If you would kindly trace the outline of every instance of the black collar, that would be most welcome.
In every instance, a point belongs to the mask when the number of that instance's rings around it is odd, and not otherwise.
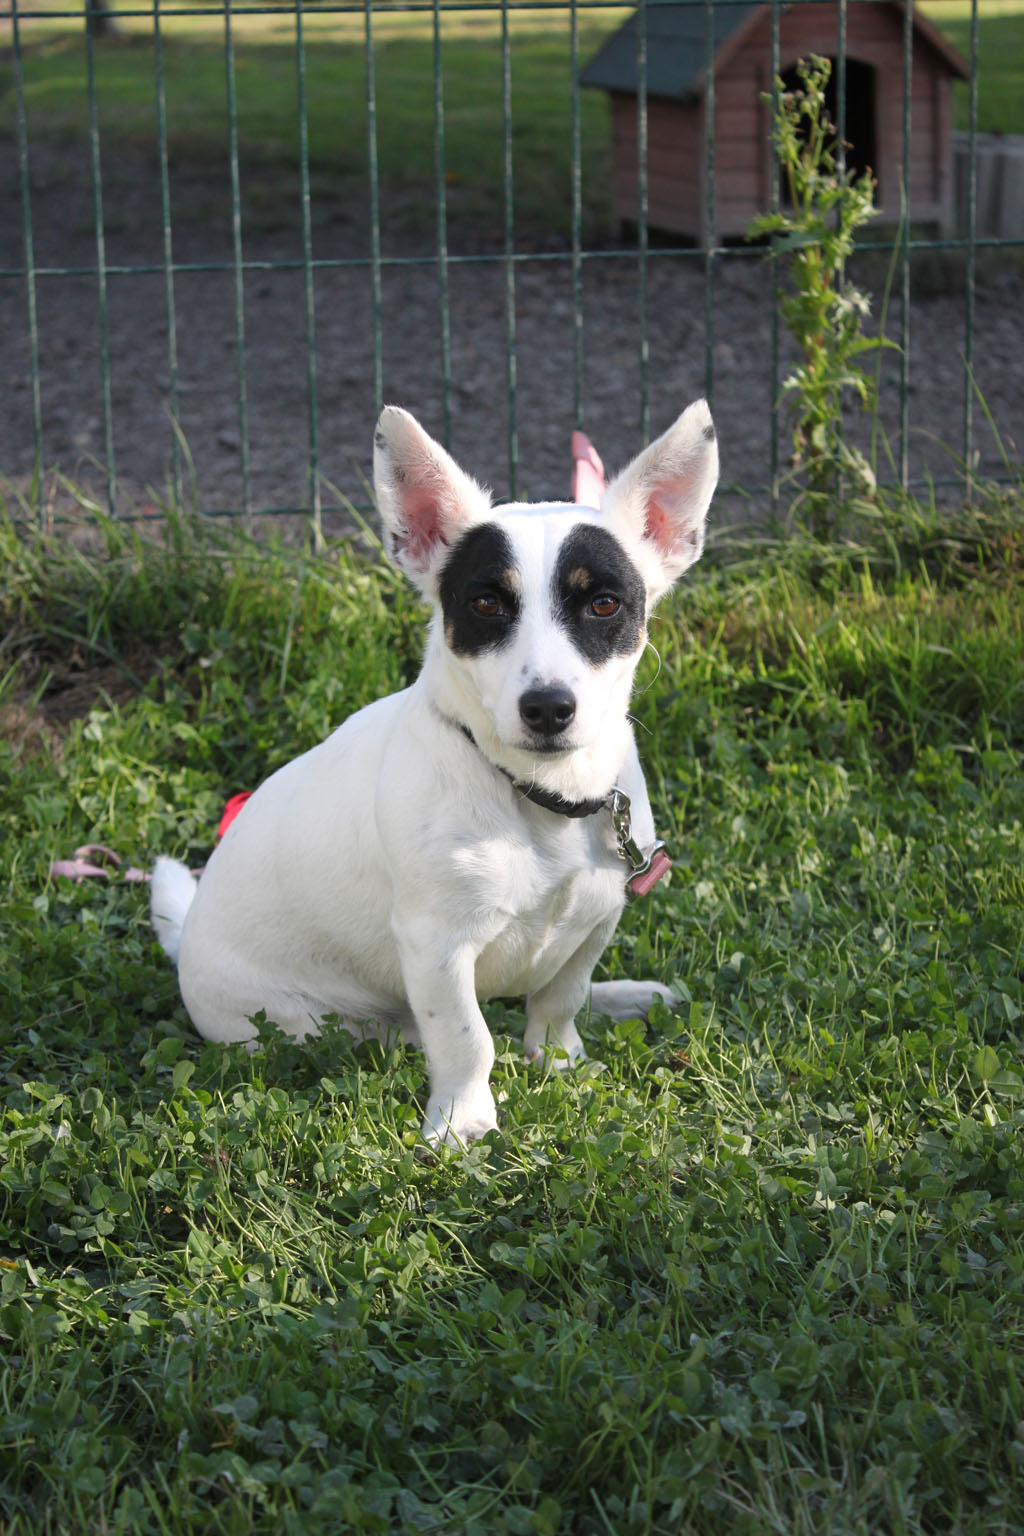
[[[615,786],[605,798],[580,801],[570,801],[561,796],[516,779],[510,772],[487,758],[467,726],[444,715],[435,707],[435,711],[446,725],[461,732],[491,766],[503,774],[512,784],[516,791],[539,806],[556,814],[575,819],[591,816],[605,810],[609,812],[618,855],[630,866],[631,872],[625,881],[627,898],[645,894],[670,870],[671,862],[663,842],[656,840],[645,854],[632,837],[629,799],[623,790]]]
[[[544,809],[569,818],[576,819],[590,816],[610,807],[611,795],[596,799],[573,801],[568,800],[556,792],[547,791],[537,786],[518,779],[510,772],[486,757],[469,728],[460,722],[446,721],[461,731],[466,738],[472,743],[486,760],[509,780],[518,793]]]

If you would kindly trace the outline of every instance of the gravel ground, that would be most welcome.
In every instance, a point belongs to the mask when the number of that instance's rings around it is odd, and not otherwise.
[[[156,271],[108,276],[110,366],[120,511],[136,511],[165,491],[171,457],[168,346],[157,179],[153,168],[107,155],[103,166],[107,263],[155,267]],[[257,507],[299,506],[307,500],[308,407],[303,274],[297,270],[248,272],[243,290],[252,500]],[[198,504],[205,510],[240,507],[242,482],[232,273],[209,270],[179,273],[175,283],[181,430],[188,446]],[[573,424],[573,293],[569,261],[532,254],[515,269],[516,393],[520,493],[538,498],[568,494],[568,439]],[[326,509],[342,494],[364,505],[375,411],[370,273],[364,265],[318,272],[315,285],[318,427]],[[713,399],[728,484],[763,487],[769,468],[771,284],[766,262],[750,254],[718,260],[713,277]],[[102,497],[104,432],[96,275],[37,278],[45,463]],[[465,467],[505,496],[509,487],[505,271],[494,261],[451,265],[452,450]],[[636,259],[597,251],[585,261],[583,284],[584,424],[608,465],[618,466],[641,446],[640,286]],[[953,474],[963,445],[965,292],[952,266],[931,254],[914,274],[910,312],[909,452],[911,476]],[[26,292],[23,235],[17,157],[0,156],[0,475],[24,492],[34,467]],[[650,421],[656,432],[705,387],[705,273],[703,257],[653,253],[648,278]],[[975,304],[974,369],[985,407],[975,406],[979,468],[997,472],[1004,467],[984,410],[992,416],[1012,457],[1024,390],[1024,276],[1019,263],[981,264]],[[384,399],[410,407],[436,436],[443,432],[438,275],[429,263],[384,268],[382,330]],[[93,269],[96,255],[88,164],[46,148],[33,151],[31,202],[36,265]],[[174,257],[183,263],[231,262],[231,228],[222,176],[195,169],[174,172]],[[364,224],[325,199],[314,205],[314,255],[322,259],[364,259],[369,243]],[[298,227],[261,229],[248,217],[242,227],[247,262],[302,261]],[[899,354],[884,357],[881,417],[897,450]],[[385,204],[384,256],[389,259],[429,253],[429,241],[387,232],[400,221]],[[720,524],[755,515],[765,498],[731,495],[720,500]],[[456,232],[452,253],[496,254],[487,232]],[[899,303],[890,306],[887,333],[900,337]],[[68,497],[51,475],[50,502],[58,510]]]

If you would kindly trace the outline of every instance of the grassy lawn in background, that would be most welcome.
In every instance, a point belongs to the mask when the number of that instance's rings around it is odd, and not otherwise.
[[[517,232],[525,240],[565,239],[570,231],[571,104],[568,12],[525,12],[512,15],[512,138]],[[470,12],[451,12],[442,18],[447,202],[454,232],[462,220],[497,231],[502,227],[503,152],[500,19]],[[388,219],[418,231],[433,229],[435,204],[433,37],[430,14],[378,14],[374,20],[379,165]],[[251,218],[297,220],[298,115],[294,15],[239,15],[233,21],[244,197]],[[364,203],[367,164],[364,18],[311,13],[304,15],[310,157],[319,192]],[[185,15],[162,20],[171,166],[194,163],[227,169],[228,138],[222,17]],[[106,157],[135,152],[156,159],[157,142],[152,23],[138,16],[124,20],[124,37],[96,48],[96,82],[101,140]],[[26,107],[31,141],[85,143],[89,120],[83,31],[55,22],[24,22]],[[979,122],[983,130],[1024,132],[1024,0],[981,0]],[[584,225],[589,237],[606,229],[609,124],[605,93],[585,90],[580,95]],[[966,0],[934,0],[921,6],[964,54],[968,54],[970,7]],[[629,11],[625,9],[579,12],[580,59],[584,63]],[[0,67],[0,132],[14,138],[13,67],[9,56]],[[958,87],[958,123],[966,127],[966,90]],[[175,217],[201,214],[181,202]]]
[[[979,0],[978,127],[982,132],[1024,133],[1024,0]],[[969,64],[970,60],[971,0],[918,0],[918,8],[937,24]],[[956,86],[956,127],[966,129],[969,125],[969,97],[967,84]]]
[[[512,137],[517,227],[527,238],[569,234],[571,204],[571,69],[567,12],[512,17]],[[443,17],[446,196],[450,218],[484,219],[501,229],[503,185],[502,67],[499,21],[456,12]],[[374,19],[377,146],[381,184],[391,199],[404,201],[404,220],[417,228],[433,227],[436,196],[433,41],[429,16],[381,14]],[[279,202],[294,221],[299,137],[294,16],[237,16],[233,30],[244,192],[263,207]],[[305,83],[311,168],[333,190],[365,202],[367,171],[367,93],[363,18],[307,15],[304,21],[307,67]],[[227,164],[228,141],[223,24],[218,17],[170,18],[163,25],[169,147],[173,163]],[[107,153],[140,152],[157,159],[157,138],[152,28],[137,20],[126,23],[127,37],[96,49],[96,83],[101,139]],[[88,131],[86,61],[80,33],[43,32],[25,60],[26,103],[30,135],[81,143]],[[604,93],[587,91],[580,98],[585,221],[592,228],[607,216],[608,111]],[[580,58],[585,60],[626,12],[605,11],[580,17]],[[0,74],[9,94],[14,73],[8,64]]]
[[[2,534],[0,810],[3,958],[0,974],[0,1522],[7,1534],[420,1532],[570,1536],[852,1532],[1019,1533],[1024,1459],[1024,1075],[1024,542],[1019,508],[895,530],[860,547],[763,546],[700,566],[658,616],[635,710],[658,822],[678,860],[671,883],[629,910],[606,959],[606,971],[674,981],[682,1002],[645,1025],[583,1024],[590,1062],[564,1077],[523,1067],[519,1003],[489,1006],[501,1131],[467,1150],[428,1155],[417,1139],[426,1079],[418,1052],[352,1045],[340,1031],[299,1047],[266,1030],[257,1053],[204,1044],[191,1030],[135,885],[50,881],[49,861],[95,839],[141,865],[163,850],[203,863],[224,800],[319,738],[351,710],[413,676],[422,641],[420,610],[397,576],[347,546],[319,561],[174,524],[163,548],[111,531],[109,553]]]

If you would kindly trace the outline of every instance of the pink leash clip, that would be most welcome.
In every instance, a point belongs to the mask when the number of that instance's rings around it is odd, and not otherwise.
[[[649,867],[633,875],[627,882],[627,889],[631,897],[643,897],[671,870],[671,860],[664,848],[658,848],[653,855]]]

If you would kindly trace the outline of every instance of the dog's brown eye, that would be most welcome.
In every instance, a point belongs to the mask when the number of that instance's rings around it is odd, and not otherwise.
[[[590,610],[593,615],[600,618],[607,618],[615,616],[618,612],[621,605],[618,599],[610,594],[601,594],[593,599],[590,604]]]
[[[499,598],[494,593],[484,593],[473,599],[471,605],[473,611],[478,615],[484,617],[497,617],[503,615],[505,610]]]

